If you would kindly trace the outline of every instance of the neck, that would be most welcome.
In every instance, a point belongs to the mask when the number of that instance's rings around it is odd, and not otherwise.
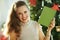
[[[20,22],[21,25],[25,25],[29,23],[30,22],[30,18],[27,22]]]

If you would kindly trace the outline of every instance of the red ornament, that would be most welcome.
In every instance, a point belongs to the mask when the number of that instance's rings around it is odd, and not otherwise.
[[[4,36],[3,35],[0,39],[1,40],[6,40],[8,39]]]
[[[31,6],[36,6],[36,0],[29,0]]]
[[[58,4],[54,4],[52,8],[54,10],[59,11]]]

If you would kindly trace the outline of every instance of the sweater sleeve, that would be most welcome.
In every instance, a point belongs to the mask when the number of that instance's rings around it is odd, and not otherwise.
[[[42,26],[36,22],[36,27],[38,28],[39,36],[39,40],[43,40],[45,37],[44,32],[43,34]]]

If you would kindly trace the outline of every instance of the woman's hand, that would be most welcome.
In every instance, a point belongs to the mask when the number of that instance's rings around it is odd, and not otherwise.
[[[52,20],[48,28],[49,32],[50,31],[55,27],[55,18],[53,19]]]

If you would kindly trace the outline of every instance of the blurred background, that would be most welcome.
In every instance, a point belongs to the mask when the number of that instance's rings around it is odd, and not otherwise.
[[[52,40],[60,40],[60,0],[21,0],[24,1],[28,4],[28,6],[31,12],[31,19],[35,21],[38,21],[40,17],[42,11],[44,7],[45,6],[46,6],[55,10],[56,10],[56,16],[55,14],[56,21],[55,19],[56,25],[55,24],[56,27],[52,30],[51,39]],[[7,18],[8,12],[12,4],[13,3],[19,0],[0,0],[0,35],[3,28],[5,22]],[[46,31],[47,27],[43,26],[43,31],[46,35]]]

